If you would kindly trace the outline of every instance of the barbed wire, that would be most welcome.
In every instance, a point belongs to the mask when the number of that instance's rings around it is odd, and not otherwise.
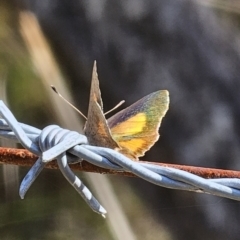
[[[93,211],[105,216],[106,211],[103,207],[79,178],[74,174],[68,164],[80,163],[84,160],[96,166],[106,169],[117,171],[129,172],[143,179],[156,185],[168,188],[207,193],[240,201],[240,178],[226,178],[206,179],[183,170],[172,167],[156,165],[148,162],[138,162],[130,160],[125,156],[111,149],[89,145],[86,137],[74,131],[63,129],[56,125],[51,125],[41,130],[23,123],[19,123],[11,112],[6,106],[3,101],[0,101],[0,115],[3,119],[0,119],[0,137],[14,140],[22,144],[28,150],[38,156],[38,158],[22,181],[19,191],[20,198],[23,198],[32,184],[48,162],[56,159],[59,168],[63,175],[75,189],[83,198]]]

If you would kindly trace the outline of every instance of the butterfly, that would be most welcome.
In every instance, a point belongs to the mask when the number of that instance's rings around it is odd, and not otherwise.
[[[165,115],[169,107],[169,94],[167,90],[162,90],[154,92],[144,97],[130,106],[124,109],[106,120],[103,110],[103,106],[99,84],[96,64],[95,60],[93,68],[88,112],[87,119],[84,129],[84,132],[88,139],[90,145],[106,147],[116,150],[133,160],[138,160],[138,158],[144,155],[154,144],[159,138],[158,130],[160,126],[162,119]]]

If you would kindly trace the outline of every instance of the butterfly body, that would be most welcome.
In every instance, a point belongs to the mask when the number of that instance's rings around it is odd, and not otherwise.
[[[91,145],[107,147],[114,149],[134,160],[138,160],[138,157],[143,156],[146,151],[150,149],[159,138],[158,130],[160,126],[162,119],[165,115],[168,109],[169,103],[169,95],[167,90],[162,90],[154,92],[144,97],[130,106],[117,113],[107,120],[103,112],[103,107],[96,68],[96,61],[94,64],[93,71],[89,105],[88,116],[84,131]]]

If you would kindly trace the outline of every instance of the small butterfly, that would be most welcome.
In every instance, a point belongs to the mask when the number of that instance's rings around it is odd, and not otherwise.
[[[84,132],[88,139],[90,145],[106,147],[116,150],[125,155],[133,160],[138,160],[138,158],[144,155],[146,151],[150,149],[159,138],[158,130],[160,126],[162,119],[165,115],[169,107],[169,94],[167,90],[162,90],[154,92],[144,97],[130,106],[124,109],[106,120],[103,110],[103,105],[101,97],[101,93],[99,87],[99,82],[97,73],[96,60],[93,67],[91,88],[87,121],[84,128]]]

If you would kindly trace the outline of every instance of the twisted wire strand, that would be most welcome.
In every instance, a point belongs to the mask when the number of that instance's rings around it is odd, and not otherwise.
[[[20,142],[26,148],[40,157],[38,159],[26,175],[21,184],[19,192],[22,199],[34,181],[43,169],[47,162],[57,159],[58,166],[64,176],[83,198],[90,207],[96,212],[104,216],[106,211],[83,183],[71,170],[68,164],[78,162],[83,159],[97,166],[108,169],[117,170],[128,171],[133,173],[137,176],[156,185],[168,188],[206,193],[215,195],[240,201],[240,179],[230,178],[206,179],[185,171],[169,167],[162,166],[158,166],[148,163],[143,163],[132,161],[125,156],[111,149],[89,145],[86,137],[76,132],[63,129],[55,125],[46,126],[42,131],[34,127],[18,122],[10,111],[1,100],[0,102],[0,115],[4,118],[0,120],[0,137],[11,139]]]
[[[47,127],[41,131],[39,129],[32,127],[28,128],[28,125],[16,122],[17,121],[11,112],[4,103],[3,101],[0,101],[0,114],[4,119],[0,119],[1,132],[3,137],[12,139],[17,140],[27,149],[35,154],[39,157],[35,163],[24,178],[20,186],[19,193],[20,197],[23,199],[27,191],[40,173],[44,167],[46,163],[42,161],[42,151],[52,147],[57,143],[63,150],[57,157],[57,161],[59,168],[64,176],[83,198],[92,210],[100,214],[105,218],[106,211],[92,194],[89,190],[75,174],[71,170],[68,165],[66,153],[63,149],[71,148],[74,141],[75,145],[80,144],[87,143],[86,137],[83,136],[75,132],[64,129],[62,129],[56,125],[52,125]],[[30,134],[31,135],[31,139],[27,136]],[[28,129],[26,132],[22,129]]]

